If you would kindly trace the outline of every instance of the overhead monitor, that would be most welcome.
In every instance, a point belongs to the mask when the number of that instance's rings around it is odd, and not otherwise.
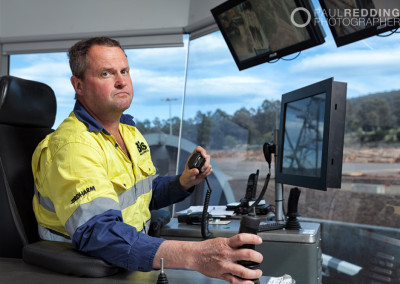
[[[262,63],[267,62],[322,44],[325,36],[319,22],[314,20],[315,16],[313,7],[310,0],[229,0],[211,10],[217,24],[239,69],[242,70]]]
[[[287,93],[282,96],[280,124],[278,143],[278,159],[276,169],[276,182],[296,186],[324,190],[328,188],[341,188],[343,148],[346,106],[346,97],[347,83],[337,82],[331,78]]]
[[[342,46],[351,43],[373,36],[386,32],[398,29],[400,25],[400,0],[319,0],[322,10],[337,46]]]

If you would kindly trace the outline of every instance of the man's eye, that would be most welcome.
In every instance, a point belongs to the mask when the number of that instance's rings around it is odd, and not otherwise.
[[[110,75],[110,72],[106,71],[104,71],[104,73],[103,71],[101,75],[104,77],[106,77]]]
[[[129,70],[122,70],[121,73],[124,74],[129,74]]]

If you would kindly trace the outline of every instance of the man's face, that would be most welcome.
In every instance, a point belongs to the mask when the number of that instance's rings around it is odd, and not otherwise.
[[[87,56],[89,65],[84,74],[84,79],[71,79],[79,100],[92,115],[97,119],[102,120],[107,119],[112,115],[119,115],[130,106],[133,96],[133,90],[131,78],[129,72],[129,65],[125,54],[121,48],[117,47],[110,47],[95,45],[90,48]]]

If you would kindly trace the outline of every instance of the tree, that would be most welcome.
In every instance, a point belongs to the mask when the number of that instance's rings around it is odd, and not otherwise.
[[[275,129],[279,128],[280,102],[279,100],[273,101],[265,100],[262,104],[258,109],[254,117],[254,121],[257,126],[257,129],[260,134],[260,136],[257,142],[261,143],[268,142],[265,141],[266,137],[270,137]]]
[[[392,111],[395,122],[395,127],[398,128],[400,127],[400,95],[396,95],[398,96],[395,96],[393,101],[392,108],[393,106]]]
[[[256,123],[253,118],[254,118],[254,110],[250,111],[245,108],[241,108],[240,110],[236,111],[234,115],[232,120],[233,122],[247,130],[248,134],[248,139],[247,144],[251,145],[252,144],[256,144],[259,139],[260,134],[258,131]]]
[[[199,111],[196,116],[195,122],[196,121],[199,125],[198,124],[198,129],[197,144],[205,148],[209,148],[211,128],[212,122],[210,117],[211,113],[209,111],[207,114],[203,114]]]
[[[388,129],[393,126],[393,121],[390,107],[387,101],[383,98],[375,98],[371,99],[367,99],[362,101],[360,105],[360,109],[358,111],[358,116],[361,123],[361,126],[364,131],[375,131],[381,129]]]

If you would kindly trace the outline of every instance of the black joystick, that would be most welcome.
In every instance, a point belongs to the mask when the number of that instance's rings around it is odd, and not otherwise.
[[[159,273],[158,279],[156,283],[157,284],[168,284],[168,280],[166,275],[164,271],[164,267],[163,258],[160,258],[160,275]]]
[[[258,228],[260,223],[260,219],[257,215],[243,215],[241,219],[239,231],[238,233],[249,233],[257,235]],[[260,266],[260,264],[255,262],[249,261],[238,261],[238,263],[250,269],[258,269]],[[239,248],[244,248],[251,249],[255,250],[255,245],[249,244],[247,244],[242,246]],[[260,283],[259,279],[252,279],[250,280],[254,283],[259,284]]]
[[[288,204],[288,211],[287,216],[286,227],[284,227],[288,230],[301,230],[301,226],[297,218],[297,217],[301,215],[298,213],[298,204],[299,198],[301,191],[297,188],[292,188],[289,195]]]

